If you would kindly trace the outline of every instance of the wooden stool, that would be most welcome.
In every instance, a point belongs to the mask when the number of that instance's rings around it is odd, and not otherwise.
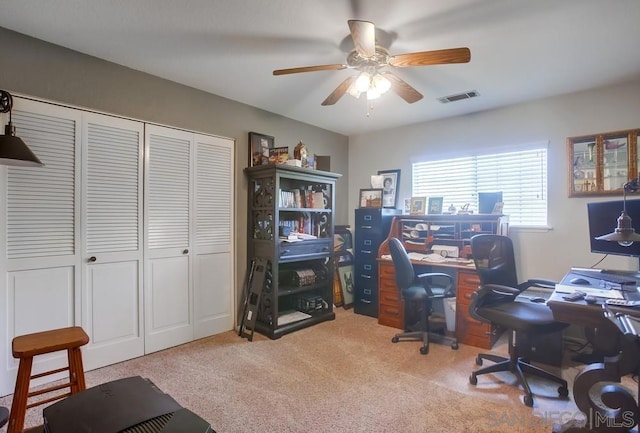
[[[90,339],[81,327],[69,327],[15,337],[12,342],[13,357],[19,359],[19,365],[16,384],[11,408],[7,433],[18,433],[22,432],[27,409],[66,397],[86,389],[82,359],[80,347],[88,343]],[[68,358],[68,367],[62,368],[41,373],[31,376],[33,361],[34,356],[55,352],[66,350]],[[69,382],[35,391],[29,393],[30,380],[65,371],[69,369]],[[70,387],[70,392],[28,404],[28,398],[59,390]]]

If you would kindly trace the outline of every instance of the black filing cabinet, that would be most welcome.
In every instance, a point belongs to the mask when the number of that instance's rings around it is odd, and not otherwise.
[[[394,209],[380,209],[367,208],[355,210],[354,257],[354,280],[355,284],[354,305],[354,312],[372,317],[378,317],[378,270],[377,259],[379,246],[385,240],[389,233],[391,222],[394,216],[400,213]]]

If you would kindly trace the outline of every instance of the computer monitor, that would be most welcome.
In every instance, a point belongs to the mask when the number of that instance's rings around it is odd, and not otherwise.
[[[478,192],[478,213],[483,214],[492,214],[495,204],[503,201],[502,196],[502,192]]]
[[[617,225],[617,219],[621,214],[623,207],[623,200],[616,201],[592,202],[587,204],[590,247],[592,253],[597,253],[618,255],[640,257],[640,242],[635,242],[628,246],[622,246],[618,242],[599,240],[594,238],[613,232]],[[633,227],[637,233],[640,233],[640,199],[626,200],[626,212],[631,217]]]

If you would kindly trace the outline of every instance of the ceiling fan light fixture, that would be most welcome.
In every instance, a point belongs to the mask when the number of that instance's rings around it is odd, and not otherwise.
[[[367,92],[367,100],[373,100],[378,99],[381,95],[381,93],[376,89],[372,87]]]
[[[356,88],[355,83],[352,83],[349,87],[347,91],[347,93],[357,99],[359,98],[362,92],[361,92]]]
[[[365,92],[369,90],[371,83],[370,74],[367,72],[362,72],[358,77],[355,82],[355,87],[360,93]]]
[[[391,87],[391,84],[389,80],[380,74],[379,73],[374,76],[374,77],[372,81],[372,88],[373,88],[381,95],[388,91]]]

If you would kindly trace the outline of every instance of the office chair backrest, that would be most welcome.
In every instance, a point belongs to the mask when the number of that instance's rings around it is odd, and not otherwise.
[[[482,284],[495,284],[507,286],[516,288],[518,285],[514,251],[512,241],[509,237],[499,235],[482,234],[471,237],[471,245],[472,253],[478,275]]]
[[[396,238],[391,238],[389,242],[389,247],[395,269],[396,281],[397,286],[401,289],[409,288],[415,281],[415,272],[413,266],[401,241]]]

